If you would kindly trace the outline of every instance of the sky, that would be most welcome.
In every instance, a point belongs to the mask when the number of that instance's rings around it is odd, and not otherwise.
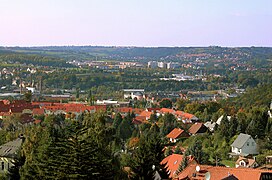
[[[177,46],[181,47],[188,46],[228,46],[232,47],[243,46],[267,46],[272,47],[272,0],[0,0],[0,46],[49,46],[72,45],[94,45],[113,46],[143,46],[147,47],[170,46]]]

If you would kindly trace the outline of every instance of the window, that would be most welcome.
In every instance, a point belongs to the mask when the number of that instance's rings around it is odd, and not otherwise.
[[[173,163],[176,164],[177,164],[178,161],[177,160]]]
[[[4,162],[0,163],[2,164],[2,170],[4,170]]]
[[[249,146],[249,142],[247,142],[247,146]]]

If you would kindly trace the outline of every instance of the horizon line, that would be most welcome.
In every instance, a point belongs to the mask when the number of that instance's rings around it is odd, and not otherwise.
[[[238,46],[224,46],[218,45],[198,46],[200,45],[194,46],[195,45],[189,46],[146,46],[128,45],[36,45],[24,46],[16,45],[8,46],[0,45],[0,47],[5,48],[35,48],[52,47],[109,47],[126,48],[203,48],[214,47],[231,48],[255,48],[253,47],[262,48],[272,48],[272,46],[259,46],[254,45]]]

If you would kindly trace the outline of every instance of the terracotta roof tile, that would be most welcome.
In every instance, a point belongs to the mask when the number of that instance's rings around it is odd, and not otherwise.
[[[193,134],[202,133],[206,131],[207,129],[206,125],[205,127],[203,123],[196,123],[192,125],[189,130],[189,133]],[[201,130],[202,129],[204,130]]]
[[[169,175],[169,178],[171,178],[175,176],[176,176],[177,171],[181,162],[182,162],[183,156],[184,155],[177,154],[174,154],[170,155],[162,160],[160,164],[163,165],[165,165],[165,167]]]
[[[167,108],[162,108],[161,107],[160,112],[164,114],[166,113],[175,114],[175,110]]]
[[[170,138],[174,139],[178,138],[182,133],[185,133],[185,131],[179,128],[176,128],[172,130],[167,136],[167,138]],[[189,136],[186,132],[185,137],[189,137]]]
[[[32,114],[35,115],[43,115],[44,113],[44,109],[36,108],[35,107],[32,111]]]
[[[185,179],[196,179],[203,180],[205,179],[205,175],[208,171],[210,174],[210,180],[220,180],[232,175],[239,179],[240,180],[251,180],[260,179],[262,173],[270,173],[272,177],[272,171],[248,168],[238,168],[216,167],[205,165],[199,165],[201,171],[197,172],[196,171],[196,164],[191,164],[181,172],[176,179],[182,180]],[[195,174],[195,177],[193,177],[193,174]]]

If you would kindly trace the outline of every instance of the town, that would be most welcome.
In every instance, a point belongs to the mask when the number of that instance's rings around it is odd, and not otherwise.
[[[132,0],[91,0],[49,0],[45,1],[29,0],[2,0],[0,6],[0,180],[170,180],[272,180],[272,20],[272,0],[230,0],[226,1],[174,0],[150,0],[146,1]]]
[[[105,177],[102,171],[107,172],[109,177],[120,179],[220,179],[228,178],[239,179],[271,179],[272,170],[272,109],[271,64],[265,67],[261,66],[244,64],[242,69],[236,68],[241,64],[233,64],[238,57],[224,61],[224,72],[220,67],[218,60],[211,69],[207,69],[205,64],[212,64],[214,56],[208,55],[200,55],[182,56],[185,60],[189,58],[191,63],[185,64],[158,61],[140,62],[109,61],[105,60],[101,61],[71,62],[66,61],[66,66],[51,64],[44,64],[42,60],[34,66],[35,60],[25,63],[21,63],[20,59],[30,58],[34,55],[21,55],[15,51],[2,57],[4,61],[8,57],[10,63],[3,64],[1,68],[0,113],[1,137],[0,141],[1,159],[1,173],[3,177],[39,178],[48,177],[53,173],[50,168],[63,168],[72,161],[64,159],[81,149],[80,156],[91,155],[92,160],[85,159],[77,163],[95,163],[97,168],[103,168],[80,173],[96,179]],[[51,57],[35,55],[36,59],[42,58],[49,62]],[[54,170],[54,177],[66,177]],[[95,152],[88,149],[88,147],[95,148]],[[39,172],[39,168],[44,168],[43,173]],[[95,170],[98,175],[90,175]],[[28,170],[33,167],[33,172]],[[98,156],[101,160],[95,160]],[[18,60],[13,61],[11,57]],[[49,162],[50,166],[46,167]]]

